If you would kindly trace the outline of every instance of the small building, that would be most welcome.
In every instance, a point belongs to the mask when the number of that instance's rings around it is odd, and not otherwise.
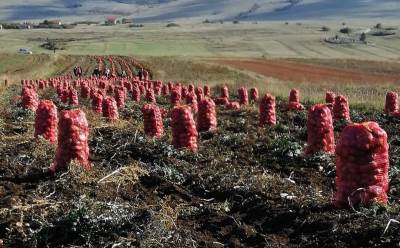
[[[61,20],[48,20],[48,23],[46,24],[51,25],[57,25],[61,26],[62,24]]]
[[[134,22],[132,18],[123,18],[122,20],[122,24],[133,24]]]
[[[111,17],[107,17],[105,23],[107,25],[116,25],[117,23],[117,18],[115,17],[109,16]]]

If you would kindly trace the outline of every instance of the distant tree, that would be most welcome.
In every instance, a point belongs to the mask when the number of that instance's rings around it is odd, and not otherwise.
[[[341,33],[347,34],[350,34],[352,31],[349,27],[345,27],[339,30]]]
[[[289,23],[290,22],[285,22],[285,25],[288,25]]]
[[[343,21],[342,26],[346,26],[346,23],[344,22]]]
[[[234,19],[233,24],[239,24],[239,20],[235,20]]]
[[[330,28],[326,26],[323,26],[321,29],[321,31],[327,32],[330,31]]]
[[[376,30],[377,29],[381,29],[382,27],[382,25],[383,24],[379,23],[375,25]]]
[[[48,25],[49,25],[49,21],[47,20],[45,20],[44,19],[43,24]]]
[[[363,32],[360,36],[360,41],[365,42],[366,42],[366,34]]]

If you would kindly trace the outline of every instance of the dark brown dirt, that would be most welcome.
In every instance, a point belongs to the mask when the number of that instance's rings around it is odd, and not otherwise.
[[[80,101],[88,117],[91,130],[90,143],[92,171],[85,171],[73,163],[69,171],[52,177],[47,171],[54,156],[54,148],[41,139],[32,138],[33,115],[16,104],[8,103],[21,89],[14,85],[2,94],[0,132],[0,225],[0,238],[7,247],[250,247],[398,247],[400,226],[393,222],[384,234],[385,227],[390,219],[399,219],[400,179],[399,171],[400,157],[400,121],[376,112],[356,108],[351,112],[353,121],[376,120],[389,133],[391,148],[391,177],[390,205],[386,207],[376,205],[364,208],[338,210],[332,207],[331,200],[335,190],[334,182],[335,174],[333,157],[322,153],[308,158],[303,155],[303,149],[306,139],[306,112],[289,113],[285,111],[285,102],[278,98],[278,125],[274,128],[258,128],[257,107],[252,105],[239,111],[232,111],[218,106],[218,130],[211,133],[202,133],[199,142],[199,152],[195,154],[171,148],[170,119],[165,119],[164,124],[168,134],[160,140],[154,140],[144,136],[140,106],[129,100],[125,108],[120,110],[122,120],[111,125],[91,112],[87,101]],[[43,98],[53,98],[55,93],[51,89],[40,93]],[[156,99],[161,106],[168,108],[169,99],[162,97]],[[336,137],[343,127],[343,123],[335,123]]]

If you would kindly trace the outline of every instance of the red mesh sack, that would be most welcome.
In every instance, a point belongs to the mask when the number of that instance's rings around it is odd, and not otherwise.
[[[239,103],[242,105],[247,105],[249,102],[248,96],[248,92],[246,88],[242,87],[238,89]]]
[[[203,100],[199,101],[198,107],[197,122],[197,130],[200,132],[206,131],[210,131],[216,129],[217,125],[216,110],[216,106],[213,100],[209,98],[204,98]]]
[[[268,125],[269,126],[275,126],[276,124],[276,101],[275,97],[269,94],[267,94],[260,100],[259,111],[259,115],[260,113],[259,120],[259,125],[262,126]]]
[[[305,109],[303,105],[300,102],[300,94],[298,89],[292,89],[290,93],[289,100],[289,102],[288,107],[287,107],[289,111],[298,110],[303,110]]]
[[[229,99],[229,90],[227,86],[222,86],[224,87],[221,87],[220,97],[222,98],[226,98]]]
[[[125,92],[124,90],[120,88],[116,88],[115,91],[115,100],[118,108],[121,108],[125,106]]]
[[[207,85],[205,85],[204,88],[204,96],[206,96],[210,97],[211,95],[211,90],[209,86]]]
[[[257,88],[251,88],[250,91],[250,101],[254,103],[257,102],[258,102],[259,98],[259,93]]]
[[[24,86],[22,92],[21,97],[22,105],[25,109],[29,109],[33,111],[36,111],[39,101],[38,96],[35,89],[31,88],[32,87]]]
[[[90,87],[89,87],[85,85],[84,84],[81,88],[81,97],[85,99],[89,97],[90,95],[90,91],[91,91]]]
[[[336,95],[335,93],[331,91],[327,91],[325,97],[325,102],[328,104],[332,104],[332,106],[335,102]]]
[[[295,110],[303,110],[305,109],[303,105],[301,103],[297,102],[289,102],[288,107],[287,105],[288,110],[292,111]]]
[[[132,91],[132,95],[133,101],[137,102],[138,103],[140,102],[141,98],[141,92],[139,88],[139,86],[135,85],[134,87],[133,85]]]
[[[35,137],[40,136],[47,140],[51,143],[54,144],[57,138],[57,126],[58,122],[57,113],[57,108],[52,101],[48,100],[41,100],[36,111],[35,120],[35,128],[34,135]]]
[[[182,98],[186,98],[187,95],[189,91],[188,90],[185,86],[182,86],[181,89],[181,94]]]
[[[305,150],[305,154],[313,154],[322,151],[329,153],[334,153],[335,146],[332,115],[329,107],[323,104],[317,104],[310,107],[308,112],[307,129],[307,146]]]
[[[361,203],[366,204],[377,202],[387,204],[387,193],[389,189],[389,178],[388,174],[389,166],[389,157],[388,153],[389,147],[386,133],[376,122],[367,122],[360,124],[352,124],[346,127],[342,132],[336,148],[336,194],[334,202],[336,207],[342,207],[355,206]]]
[[[69,91],[61,86],[57,88],[57,93],[59,100],[63,103],[68,103],[69,99]]]
[[[163,136],[164,132],[161,109],[154,104],[145,104],[142,109],[143,116],[144,120],[144,130],[146,134],[152,137],[160,138]]]
[[[140,84],[139,87],[141,95],[145,95],[146,93],[146,89],[144,85],[142,84]]]
[[[181,94],[180,90],[173,89],[171,93],[170,100],[171,101],[171,105],[175,106],[178,105],[181,100]]]
[[[54,173],[68,168],[69,164],[72,160],[77,160],[84,168],[89,169],[91,168],[89,161],[89,147],[88,143],[89,133],[89,129],[88,124],[85,113],[79,109],[72,110],[65,110],[61,112],[58,127],[58,143],[55,158],[53,163],[50,169]]]
[[[197,87],[195,90],[195,92],[197,99],[198,102],[202,100],[204,97],[203,92],[203,88],[201,87]]]
[[[79,105],[78,95],[76,90],[75,89],[71,87],[69,90],[69,94],[68,98],[69,100],[69,104],[72,105],[76,106]]]
[[[167,84],[164,84],[162,87],[162,95],[165,96],[169,94],[169,88]]]
[[[197,148],[197,143],[198,133],[196,127],[190,107],[186,106],[177,106],[172,110],[171,115],[172,140],[173,146],[178,149],[181,148],[186,148],[196,153],[198,146]]]
[[[289,102],[300,102],[300,94],[298,89],[292,89],[290,92],[289,98]]]
[[[92,99],[92,109],[97,113],[102,113],[103,98],[102,94],[96,93],[95,93]]]
[[[187,94],[186,98],[186,102],[192,109],[194,113],[197,113],[198,109],[198,104],[196,94],[195,96],[194,92],[191,92]]]
[[[119,116],[117,104],[114,98],[110,97],[105,97],[107,98],[104,98],[102,106],[103,113],[103,117],[107,118],[107,120],[112,121],[119,119]]]
[[[395,92],[391,91],[386,94],[385,109],[385,113],[388,114],[395,112],[398,112],[399,108],[398,107],[398,94]]]
[[[343,96],[340,95],[335,98],[335,102],[333,108],[333,116],[334,120],[345,120],[350,121],[349,104],[347,98],[344,96]]]
[[[234,110],[239,110],[240,108],[240,103],[238,102],[230,102],[225,106],[229,109]]]
[[[151,103],[155,103],[156,101],[155,95],[153,89],[148,89],[146,92],[146,100]]]

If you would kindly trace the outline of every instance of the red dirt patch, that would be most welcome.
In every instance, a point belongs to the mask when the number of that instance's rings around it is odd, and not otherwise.
[[[314,83],[329,82],[352,83],[400,83],[400,72],[397,74],[380,74],[342,69],[329,66],[315,65],[293,62],[282,60],[219,60],[218,62],[237,69],[251,71],[266,76],[276,78],[281,80],[299,82],[309,82]]]

